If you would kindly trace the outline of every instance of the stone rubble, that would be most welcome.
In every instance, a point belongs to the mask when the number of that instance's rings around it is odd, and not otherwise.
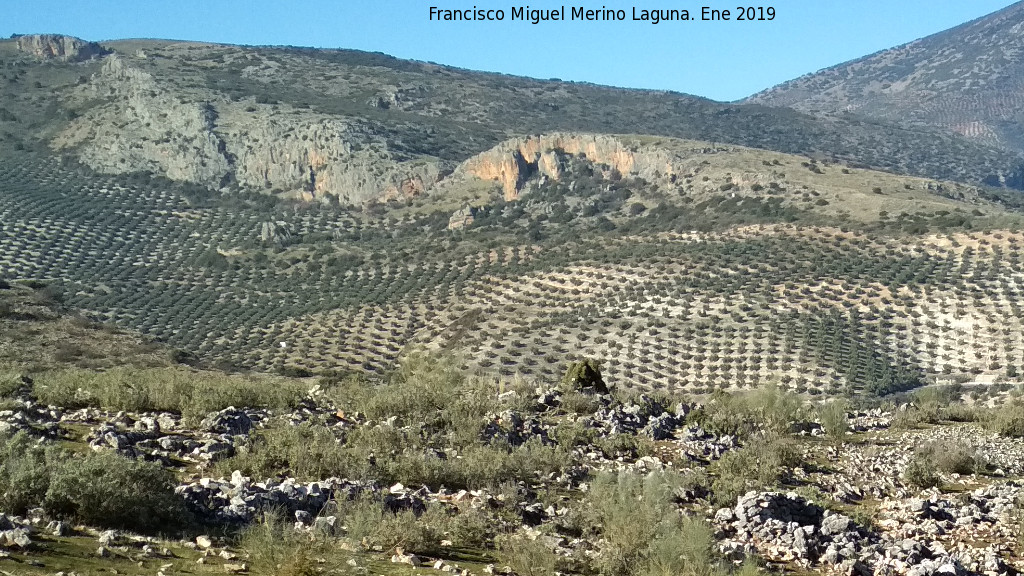
[[[885,513],[877,528],[861,526],[848,516],[825,509],[794,493],[749,492],[739,498],[735,507],[718,509],[713,520],[724,537],[720,549],[732,558],[752,551],[774,562],[794,562],[807,568],[825,568],[845,575],[898,574],[916,576],[984,574],[988,576],[1000,576],[1008,573],[1008,567],[1001,556],[1013,550],[1011,542],[993,543],[994,526],[1001,524],[1003,537],[1015,533],[1010,524],[1015,503],[1023,491],[1019,483],[1010,483],[974,490],[962,505],[937,497],[928,500],[914,499],[906,503],[883,505]],[[967,532],[943,544],[941,536],[959,528]],[[979,546],[963,546],[962,542],[974,539]]]

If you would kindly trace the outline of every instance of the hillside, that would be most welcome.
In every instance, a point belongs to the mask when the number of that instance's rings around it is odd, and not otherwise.
[[[623,386],[704,393],[776,380],[802,392],[883,394],[937,379],[1017,379],[1022,364],[1016,305],[1020,216],[994,200],[984,188],[901,176],[752,149],[662,138],[558,133],[508,141],[457,166],[448,177],[415,198],[366,211],[315,203],[267,205],[260,198],[213,201],[160,181],[130,183],[77,166],[48,165],[27,152],[7,152],[0,234],[0,261],[9,277],[42,279],[62,286],[69,303],[102,320],[133,328],[222,366],[284,372],[385,371],[412,349],[442,350],[456,355],[474,372],[556,378],[567,357],[601,357],[607,373]]]
[[[481,73],[356,51],[234,46],[159,41],[115,41],[89,50],[89,58],[52,58],[58,47],[43,49],[24,38],[0,42],[1,94],[0,135],[11,144],[77,159],[99,172],[117,175],[149,173],[207,188],[269,192],[295,197],[335,197],[347,205],[416,195],[457,164],[509,138],[554,131],[652,134],[742,145],[851,162],[926,177],[974,182],[1002,180],[1016,187],[1022,161],[1017,155],[952,135],[856,120],[822,119],[783,109],[722,104],[682,94],[622,89]]]
[[[58,35],[30,35],[0,41],[0,575],[171,574],[552,576],[769,576],[782,574],[864,576],[1015,576],[1023,570],[1020,504],[1024,498],[1024,202],[1017,153],[949,133],[754,105],[721,104],[682,95],[485,74],[357,52],[128,40],[97,44]]]
[[[894,48],[832,67],[782,84],[750,97],[745,102],[787,107],[814,114],[849,115],[960,134],[974,141],[1016,152],[1024,151],[1024,119],[1021,115],[1021,95],[1024,90],[1024,43],[1021,32],[1024,25],[1024,3],[1016,3],[1003,10],[943,32]]]

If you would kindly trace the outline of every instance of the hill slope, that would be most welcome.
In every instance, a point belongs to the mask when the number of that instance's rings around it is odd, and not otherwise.
[[[965,136],[975,141],[1018,152],[1024,149],[1024,118],[1021,114],[1024,81],[1024,3],[1017,3],[1004,10],[934,35],[790,81],[750,97],[746,102],[789,107],[806,112],[833,114],[846,112],[883,121],[898,121],[915,126],[938,128]]]
[[[923,379],[984,372],[1013,380],[1024,362],[1017,334],[1018,233],[1022,217],[987,199],[984,188],[906,177],[758,150],[663,138],[559,133],[509,141],[467,161],[419,198],[370,212],[318,204],[193,203],[178,190],[155,182],[120,182],[113,176],[43,163],[29,152],[7,152],[0,208],[0,268],[14,278],[43,278],[63,285],[70,303],[108,321],[137,329],[208,359],[265,371],[386,371],[412,349],[444,350],[460,356],[468,369],[549,380],[557,377],[567,357],[591,356],[603,359],[608,375],[622,385],[704,392],[777,380],[804,391],[880,393],[920,384]]]
[[[351,204],[417,195],[458,163],[511,137],[553,131],[654,134],[736,144],[849,161],[919,176],[977,182],[989,177],[1016,185],[1022,162],[1015,154],[971,142],[958,136],[841,119],[823,120],[789,110],[723,104],[681,94],[623,89],[480,73],[362,52],[230,46],[160,41],[120,41],[105,44],[113,53],[82,62],[43,59],[12,41],[0,42],[0,60],[5,68],[1,85],[0,135],[17,146],[39,146],[50,153],[70,156],[103,173],[123,175],[145,172],[214,189],[244,189],[311,198],[332,196]]]

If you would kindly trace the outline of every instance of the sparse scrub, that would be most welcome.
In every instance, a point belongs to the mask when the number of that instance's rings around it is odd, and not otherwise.
[[[502,563],[511,567],[515,573],[521,576],[548,576],[556,573],[560,567],[561,560],[555,552],[554,547],[543,535],[533,539],[521,534],[507,534],[496,538],[496,546],[499,558]]]
[[[925,459],[931,462],[937,470],[947,473],[966,474],[976,473],[984,470],[984,460],[975,448],[960,440],[946,440],[929,442],[919,446],[915,452],[915,458]]]
[[[318,479],[334,476],[355,475],[364,471],[359,469],[361,462],[357,462],[357,455],[342,448],[339,442],[327,427],[303,424],[297,426],[283,425],[267,428],[254,433],[249,442],[239,453],[232,457],[217,463],[215,471],[222,476],[230,476],[233,470],[240,470],[243,474],[256,478],[267,478],[283,473],[305,479]]]
[[[803,417],[803,403],[799,397],[772,384],[753,391],[734,394],[717,391],[702,409],[692,413],[690,420],[718,433],[747,437],[759,430],[775,435],[785,434],[789,432],[792,424]]]
[[[714,477],[711,488],[716,503],[723,506],[733,505],[737,497],[751,489],[770,488],[779,484],[786,476],[788,469],[801,464],[796,445],[789,438],[774,436],[772,437],[756,437],[747,442],[742,448],[728,452],[711,467]]]
[[[138,411],[159,410],[178,412],[191,420],[197,421],[210,412],[233,406],[284,408],[295,406],[308,389],[309,385],[285,379],[261,376],[232,376],[214,372],[200,372],[181,367],[140,369],[127,367],[117,367],[102,372],[72,368],[39,373],[34,379],[33,392],[40,402],[72,408],[90,406],[114,410]]]
[[[591,521],[603,539],[601,555],[596,562],[598,573],[609,575],[639,575],[665,576],[672,574],[699,576],[729,573],[714,552],[714,539],[712,529],[702,520],[681,514],[675,503],[675,495],[685,481],[675,472],[654,472],[645,476],[627,472],[601,474],[595,480],[587,499]]]
[[[1013,399],[1007,401],[994,411],[988,423],[989,427],[997,433],[1003,436],[1015,438],[1020,438],[1024,437],[1024,403],[1019,399]]]
[[[319,573],[317,569],[316,555],[322,553],[326,545],[320,535],[304,533],[294,530],[294,524],[286,519],[283,514],[273,511],[267,511],[261,518],[244,529],[239,538],[239,546],[249,559],[253,573],[280,576],[312,576]]]
[[[937,468],[934,463],[929,458],[915,456],[909,462],[902,475],[903,481],[912,486],[921,489],[934,487],[939,485],[941,480],[937,472]]]
[[[437,554],[448,521],[447,514],[437,505],[428,506],[427,510],[418,516],[410,509],[397,512],[388,511],[377,498],[370,494],[366,494],[351,501],[339,502],[337,511],[340,519],[345,527],[345,536],[354,542],[358,542],[368,547],[380,546],[383,550],[392,550],[398,546],[406,551],[421,554]]]

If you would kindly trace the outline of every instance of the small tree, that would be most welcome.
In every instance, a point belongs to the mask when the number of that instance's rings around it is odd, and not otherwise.
[[[818,412],[820,421],[827,436],[835,442],[842,442],[846,434],[849,430],[848,409],[848,403],[844,400],[837,400],[820,405]]]

